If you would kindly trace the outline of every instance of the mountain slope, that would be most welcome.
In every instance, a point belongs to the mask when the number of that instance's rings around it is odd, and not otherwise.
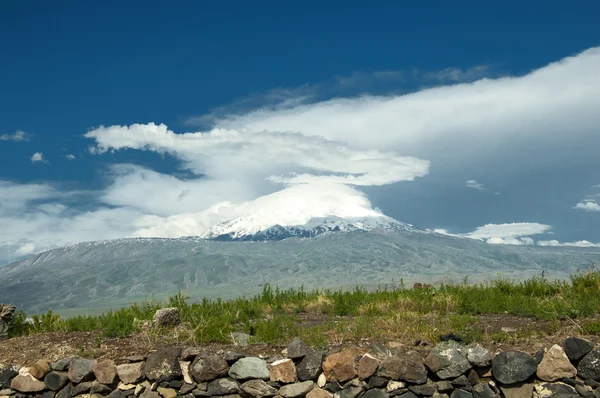
[[[600,249],[502,246],[437,234],[375,229],[370,232],[360,231],[327,234],[309,239],[291,239],[261,242],[217,242],[198,238],[158,239],[144,238],[85,243],[45,252],[0,269],[0,302],[10,302],[31,312],[72,309],[83,311],[108,308],[146,299],[153,295],[159,299],[183,289],[193,298],[210,297],[231,297],[256,293],[267,283],[281,287],[350,287],[358,284],[370,286],[389,283],[393,280],[432,282],[448,278],[458,280],[466,276],[473,281],[494,278],[499,272],[508,277],[526,277],[544,270],[547,276],[564,278],[579,268],[600,263]]]

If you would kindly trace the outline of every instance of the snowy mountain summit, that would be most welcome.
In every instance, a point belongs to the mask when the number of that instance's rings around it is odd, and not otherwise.
[[[263,227],[253,224],[250,216],[220,223],[211,228],[202,236],[207,239],[226,241],[238,240],[243,241],[263,241],[280,240],[293,237],[308,238],[330,233],[358,231],[370,231],[378,229],[384,230],[405,231],[415,230],[411,225],[397,221],[387,216],[380,216],[345,218],[334,216],[311,218],[302,224],[284,225],[277,223]]]

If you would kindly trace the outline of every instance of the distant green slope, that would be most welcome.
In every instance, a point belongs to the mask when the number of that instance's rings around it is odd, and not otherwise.
[[[507,277],[521,279],[545,270],[547,277],[566,278],[574,271],[600,263],[600,250],[596,249],[489,245],[481,242],[430,233],[412,232],[352,232],[334,234],[308,239],[292,239],[270,242],[219,242],[196,239],[126,239],[78,244],[67,248],[52,250],[0,268],[0,302],[10,302],[31,313],[52,310],[74,310],[86,312],[123,305],[154,296],[159,299],[183,289],[194,299],[204,297],[231,297],[256,293],[267,283],[281,287],[350,287],[358,284],[369,286],[403,280],[410,283],[417,281],[432,283],[444,279],[458,280],[468,276],[471,281],[494,279],[499,273]]]

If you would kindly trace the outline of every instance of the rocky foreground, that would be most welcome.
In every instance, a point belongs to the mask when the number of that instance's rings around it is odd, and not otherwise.
[[[51,362],[42,359],[28,367],[11,366],[0,370],[0,398],[35,397],[47,398],[99,397],[121,398],[125,397],[156,398],[240,397],[327,398],[384,398],[393,397],[486,398],[600,397],[600,348],[589,341],[578,338],[568,338],[563,343],[541,350],[534,355],[517,351],[493,353],[478,345],[467,346],[451,340],[420,352],[392,349],[376,344],[367,349],[349,349],[325,351],[312,350],[299,339],[295,339],[279,354],[268,357],[248,356],[242,352],[220,350],[215,352],[203,347],[164,347],[144,356],[132,356],[115,360],[71,357]]]

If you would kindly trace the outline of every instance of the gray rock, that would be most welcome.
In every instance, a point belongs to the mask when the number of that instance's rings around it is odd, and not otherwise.
[[[599,347],[592,350],[582,358],[578,365],[577,369],[579,377],[583,379],[592,379],[600,382],[600,347]]]
[[[109,394],[108,394],[107,398],[123,398],[124,396],[121,390],[117,389],[115,389]]]
[[[192,346],[187,346],[189,347],[184,347],[181,352],[180,355],[182,361],[192,361],[198,356],[202,353],[202,352],[201,348]]]
[[[410,386],[409,390],[420,396],[425,396],[429,397],[435,395],[436,391],[435,387],[431,384],[425,384],[421,385]]]
[[[323,387],[323,389],[329,392],[334,393],[338,392],[342,390],[342,387],[336,382],[327,382]]]
[[[455,389],[450,396],[450,398],[472,398],[473,396],[474,395],[470,392],[460,389]]]
[[[12,379],[18,375],[18,373],[15,369],[11,368],[6,368],[2,370],[0,370],[0,389],[5,387],[9,387],[12,380]]]
[[[139,355],[130,355],[132,356],[128,356],[121,359],[126,362],[121,362],[123,363],[133,363],[145,361],[146,357],[147,356]]]
[[[492,361],[492,373],[495,379],[504,384],[512,384],[525,381],[535,373],[537,369],[537,365],[534,358],[526,353],[514,351],[509,351],[507,352],[503,352],[495,356]]]
[[[63,371],[68,370],[70,364],[73,359],[78,358],[77,356],[69,356],[71,357],[64,358],[59,360],[55,362],[50,363],[50,369],[54,371]]]
[[[304,396],[310,392],[314,387],[314,382],[310,381],[305,381],[303,382],[295,383],[286,385],[280,388],[279,393],[282,397],[287,398],[295,398]]]
[[[45,391],[41,394],[41,398],[54,398],[56,394],[56,392],[54,391]]]
[[[397,356],[397,355],[386,358],[381,362],[378,371],[377,376],[398,380],[406,381],[411,383],[420,384],[424,384],[427,379],[427,370],[420,355],[413,351],[411,351],[402,356]]]
[[[170,327],[178,325],[180,322],[180,313],[179,309],[175,307],[169,308],[163,308],[156,311],[153,317],[153,325],[160,327]]]
[[[147,379],[151,381],[168,381],[182,377],[182,374],[180,366],[179,359],[181,348],[161,348],[148,356],[144,366],[144,373]]]
[[[13,318],[16,311],[16,307],[8,304],[4,304],[0,303],[0,340],[4,340],[8,338],[8,330],[10,322]]]
[[[222,378],[220,379],[214,380],[208,383],[207,390],[209,396],[219,396],[231,394],[237,394],[240,390],[240,386],[238,382],[232,379],[228,378]]]
[[[72,383],[79,383],[95,379],[94,378],[93,369],[97,361],[88,359],[80,358],[74,358],[70,363],[68,371],[68,377]]]
[[[566,339],[563,344],[564,350],[568,358],[572,361],[578,361],[591,351],[594,347],[593,343],[587,340],[579,338],[572,337]]]
[[[386,392],[380,389],[371,389],[367,391],[362,395],[362,398],[389,398],[389,394]]]
[[[244,393],[254,397],[260,398],[265,397],[272,397],[278,394],[278,390],[271,386],[262,380],[251,380],[242,384],[241,389]]]
[[[450,381],[446,380],[442,380],[437,382],[436,381],[435,385],[438,391],[442,393],[449,392],[451,392],[454,388],[454,387]]]
[[[425,365],[441,379],[446,379],[455,378],[467,372],[472,366],[465,356],[460,352],[454,343],[448,343],[446,344],[441,344],[430,351],[425,361]]]
[[[193,397],[198,397],[202,398],[206,397],[210,397],[209,393],[206,391],[198,389],[194,389],[191,394],[192,394]]]
[[[418,396],[412,392],[410,390],[399,395],[398,396],[402,398],[418,398]],[[391,393],[390,396],[393,396]]]
[[[386,347],[383,344],[375,343],[368,347],[368,352],[376,358],[380,360],[392,355],[392,352]]]
[[[44,379],[45,384],[50,390],[54,391],[58,391],[62,389],[69,381],[68,374],[65,372],[52,371],[46,375]]]
[[[287,347],[287,353],[289,358],[294,359],[300,359],[304,357],[309,354],[310,350],[308,346],[299,338],[295,337],[292,341]]]
[[[355,386],[351,386],[347,388],[345,388],[335,393],[334,394],[334,398],[355,398],[360,394],[362,393],[363,389],[360,387]]]
[[[146,389],[140,396],[140,398],[162,398],[160,394],[157,392],[150,390],[152,389]]]
[[[474,366],[481,367],[485,367],[490,366],[492,359],[490,352],[486,349],[480,346],[472,346],[467,349],[467,360]]]
[[[230,365],[234,363],[240,359],[246,357],[246,355],[238,352],[230,351],[226,351],[223,358]]]
[[[381,377],[375,376],[373,376],[369,378],[368,382],[368,386],[371,388],[385,388],[388,382],[388,379]]]
[[[183,383],[179,391],[179,395],[185,395],[192,392],[196,387],[196,384],[193,384]]]
[[[234,345],[236,345],[241,347],[245,347],[249,345],[252,338],[252,336],[246,333],[240,332],[232,332],[231,335]]]
[[[107,395],[111,393],[112,389],[106,385],[98,382],[96,381],[95,383],[94,381],[90,389],[90,393],[93,394]]]
[[[269,371],[265,360],[255,357],[246,357],[239,360],[232,365],[229,371],[229,376],[237,380],[260,379],[265,380],[269,380]]]
[[[72,397],[73,387],[72,383],[68,383],[67,385],[56,394],[55,398],[70,398]]]
[[[494,398],[496,394],[495,393],[491,388],[488,383],[479,383],[472,388],[472,394],[474,398]]]
[[[470,384],[466,376],[464,375],[462,375],[451,381],[451,383],[454,387],[461,388],[465,387],[470,385]]]
[[[196,382],[202,382],[209,381],[226,376],[229,370],[229,367],[226,361],[222,358],[215,355],[212,355],[203,357],[197,356],[190,366],[189,372],[190,374]]]
[[[324,355],[324,351],[312,351],[307,354],[304,357],[297,367],[297,376],[299,381],[316,380],[321,370],[322,362]]]
[[[73,386],[72,395],[75,396],[80,395],[84,393],[86,393],[90,391],[92,387],[94,382],[90,381],[86,381],[75,385]]]

